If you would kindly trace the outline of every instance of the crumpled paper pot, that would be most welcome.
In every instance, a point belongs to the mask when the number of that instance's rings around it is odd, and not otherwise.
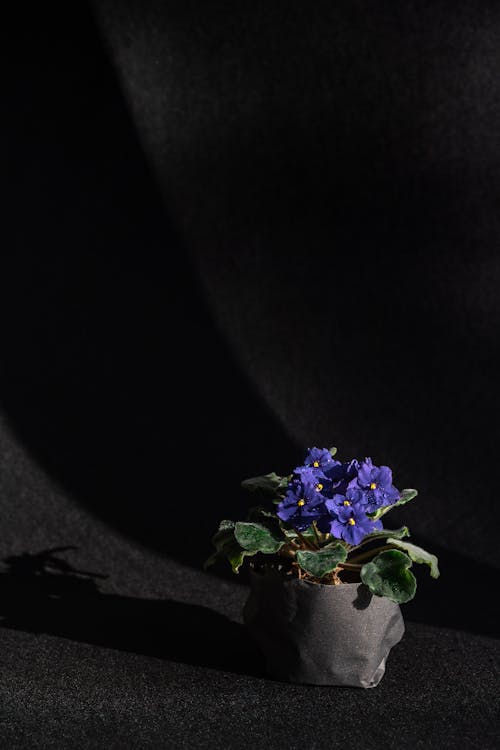
[[[269,675],[278,679],[297,683],[321,685],[353,686],[367,688],[375,687],[384,675],[387,658],[391,648],[400,641],[404,633],[404,624],[399,605],[383,597],[373,596],[363,583],[346,583],[339,585],[323,585],[283,576],[275,570],[268,569],[263,573],[251,571],[251,592],[243,611],[245,624],[263,653]]]

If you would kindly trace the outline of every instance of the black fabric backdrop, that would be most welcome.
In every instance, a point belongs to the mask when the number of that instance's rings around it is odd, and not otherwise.
[[[473,634],[499,635],[491,604],[499,563],[497,514],[499,260],[500,133],[499,84],[500,16],[495,3],[451,2],[181,2],[96,0],[7,10],[3,33],[7,64],[1,104],[4,153],[3,250],[0,265],[2,452],[1,473],[4,624],[23,633],[2,635],[9,657],[5,695],[9,746],[39,745],[41,728],[54,746],[124,742],[112,727],[140,726],[133,745],[178,747],[231,746],[208,720],[212,709],[191,686],[209,734],[178,736],[175,722],[153,721],[161,697],[123,699],[123,675],[161,673],[159,658],[196,670],[162,686],[161,699],[171,705],[183,680],[213,684],[216,713],[222,722],[227,670],[244,674],[245,687],[277,726],[269,705],[275,687],[260,677],[255,656],[235,623],[246,587],[198,571],[219,517],[242,517],[246,502],[237,485],[244,476],[292,467],[307,444],[337,444],[344,457],[368,455],[393,467],[397,485],[418,487],[421,495],[400,514],[423,544],[441,555],[443,576],[437,584],[420,575],[418,597],[404,612],[414,624],[385,700],[400,700],[403,676],[416,659],[437,670],[427,679],[444,721],[443,734],[471,747],[492,747],[496,704],[487,709],[494,642]],[[40,587],[35,556],[48,546],[78,546],[63,582],[50,575]],[[436,692],[446,659],[454,660],[463,680],[449,694]],[[92,696],[93,661],[101,659],[114,693]],[[60,676],[84,668],[82,704]],[[352,742],[394,741],[393,725],[382,738],[370,723],[370,741],[360,728]],[[407,695],[415,718],[425,711],[418,680]],[[82,584],[71,565],[110,576]],[[298,728],[271,741],[308,744]],[[416,728],[406,746],[433,746]],[[68,661],[45,686],[43,674],[60,659]],[[108,724],[94,723],[96,705],[107,706]],[[22,668],[26,651],[38,664],[31,675]],[[335,738],[349,743],[348,727],[339,724]],[[27,694],[35,707],[32,720],[22,706]],[[47,633],[50,640],[31,643],[31,632]],[[68,724],[75,710],[81,718],[78,730]],[[232,744],[244,747],[249,735],[241,734]],[[289,688],[291,706],[302,694]]]

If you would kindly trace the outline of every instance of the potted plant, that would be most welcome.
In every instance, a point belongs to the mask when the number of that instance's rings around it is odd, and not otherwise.
[[[302,683],[375,687],[383,676],[389,651],[403,637],[404,625],[399,605],[412,599],[416,590],[416,580],[410,568],[414,562],[428,564],[432,578],[439,577],[437,557],[406,541],[409,528],[384,529],[383,519],[390,510],[411,501],[418,493],[413,489],[396,490],[389,466],[375,466],[370,458],[342,462],[336,459],[336,449],[311,448],[302,464],[286,477],[273,473],[243,481],[242,486],[260,498],[261,504],[251,508],[245,521],[223,520],[212,540],[215,549],[205,566],[221,558],[228,560],[234,572],[238,573],[246,557],[251,559],[250,574],[251,592],[244,608],[244,621],[263,652],[269,674],[277,678]]]

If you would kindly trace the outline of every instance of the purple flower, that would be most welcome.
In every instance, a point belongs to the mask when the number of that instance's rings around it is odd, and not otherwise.
[[[304,482],[300,480],[294,480],[290,484],[285,497],[279,504],[277,508],[277,514],[279,518],[300,531],[307,529],[312,523],[322,517],[325,513],[324,498],[321,492],[322,486],[320,481],[310,482]]]
[[[294,474],[297,475],[299,481],[303,482],[305,484],[315,484],[319,481],[326,480],[325,474],[321,468],[313,468],[309,466],[301,466],[294,469]]]
[[[295,468],[295,475],[292,484],[298,481],[305,485],[313,485],[316,491],[321,493],[324,499],[327,497],[331,497],[333,488],[332,482],[325,474],[322,469],[304,466]]]
[[[304,461],[304,465],[316,469],[323,469],[332,464],[333,463],[340,463],[334,460],[329,450],[314,447],[309,450]]]
[[[392,472],[390,468],[386,466],[377,467],[373,465],[371,458],[365,458],[364,462],[360,462],[357,475],[349,484],[349,488],[359,488],[364,491],[366,508],[367,512],[372,512],[381,507],[395,503],[400,497],[400,493],[392,483]]]
[[[324,476],[331,484],[331,489],[336,491],[339,494],[345,494],[350,482],[357,477],[359,462],[355,459],[351,461],[342,463],[337,461],[332,462],[332,464],[325,467],[324,472]]]
[[[343,504],[337,504],[333,505],[333,500],[325,502],[330,517],[323,517],[318,524],[319,529],[326,534],[328,532],[338,539],[342,539],[351,545],[358,545],[362,540],[366,536],[375,530],[382,529],[382,525],[381,521],[374,521],[366,515],[366,509],[363,503],[345,505],[343,500]]]
[[[365,497],[365,493],[357,487],[351,487],[346,490],[345,494],[339,493],[334,494],[332,498],[325,501],[325,506],[329,512],[335,514],[338,508],[344,508],[353,506],[356,507],[366,506]]]
[[[343,463],[333,458],[327,449],[311,448],[306,456],[304,465],[295,468],[294,472],[302,481],[309,482],[319,482],[323,485],[322,494],[330,498],[334,492],[345,493],[349,483],[357,474],[358,462],[355,460]]]

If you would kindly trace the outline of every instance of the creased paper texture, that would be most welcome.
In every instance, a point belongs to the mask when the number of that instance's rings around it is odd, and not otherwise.
[[[244,622],[264,654],[269,675],[278,679],[305,684],[353,686],[366,688],[375,687],[384,675],[386,662],[390,649],[401,640],[404,633],[404,622],[398,605],[384,597],[373,596],[362,583],[331,585],[312,584],[295,578],[285,579],[272,569],[262,574],[251,570],[251,592],[244,608]]]

